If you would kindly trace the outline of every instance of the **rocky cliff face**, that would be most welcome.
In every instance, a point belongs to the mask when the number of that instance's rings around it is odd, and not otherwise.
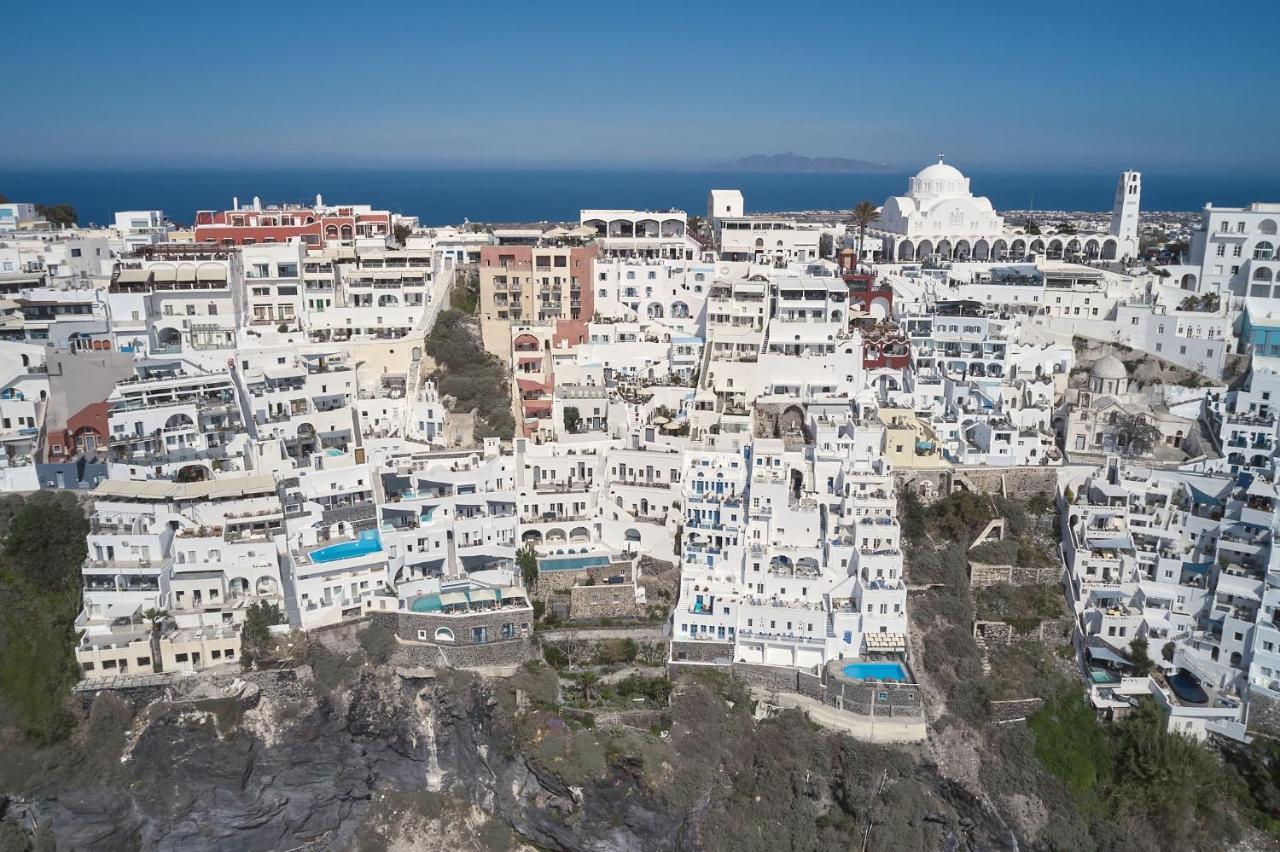
[[[537,685],[445,673],[439,679],[407,678],[369,666],[343,682],[325,687],[304,677],[270,674],[220,697],[155,702],[133,709],[115,695],[99,696],[75,742],[38,752],[10,743],[0,770],[0,789],[8,793],[0,808],[0,848],[199,850],[513,848],[526,844],[552,850],[631,850],[717,848],[807,848],[808,839],[844,838],[843,848],[859,845],[869,817],[874,839],[896,831],[909,848],[1009,848],[1003,825],[968,796],[901,754],[865,779],[852,745],[793,721],[761,738],[757,723],[698,684],[680,691],[669,735],[594,732],[565,724],[545,701],[529,700]],[[694,730],[707,711],[725,715],[708,730]],[[749,740],[779,748],[777,752],[752,748]]]

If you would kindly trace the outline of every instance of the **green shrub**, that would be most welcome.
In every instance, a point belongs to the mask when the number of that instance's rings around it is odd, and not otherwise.
[[[379,620],[371,622],[358,633],[358,640],[368,659],[372,663],[379,665],[387,663],[397,647],[396,633],[393,627]]]

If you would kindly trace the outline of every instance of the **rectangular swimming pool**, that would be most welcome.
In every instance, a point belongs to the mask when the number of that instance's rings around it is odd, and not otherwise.
[[[855,680],[874,680],[900,682],[906,682],[908,678],[905,668],[898,662],[861,662],[847,665],[842,670],[845,677]]]
[[[555,557],[546,557],[539,560],[539,571],[547,571],[582,570],[592,567],[607,565],[610,560],[608,556],[600,555],[593,556]]]
[[[309,555],[311,563],[324,563],[364,555],[382,550],[379,534],[376,530],[365,530],[360,533],[357,539],[332,545],[312,551]]]

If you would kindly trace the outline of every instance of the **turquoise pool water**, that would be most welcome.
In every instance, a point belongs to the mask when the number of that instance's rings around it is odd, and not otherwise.
[[[413,599],[409,605],[409,609],[414,612],[424,613],[437,612],[442,611],[442,606],[439,594],[426,594]],[[497,596],[499,601],[503,600],[501,590],[497,590]],[[469,603],[471,602],[470,592],[464,592]]]
[[[343,450],[336,448],[330,448],[325,451],[326,456],[335,457],[344,455]]]
[[[439,596],[433,594],[431,595],[422,595],[412,601],[410,605],[410,610],[414,612],[424,613],[429,612],[439,612],[442,608]]]
[[[843,669],[844,676],[855,680],[876,680],[900,682],[908,681],[906,670],[900,663],[892,662],[862,662],[846,665]]]
[[[609,556],[597,555],[595,556],[556,557],[546,557],[539,560],[539,570],[546,571],[579,570],[609,564]]]
[[[314,563],[324,563],[363,555],[381,550],[381,544],[378,532],[374,530],[366,530],[361,532],[356,540],[343,542],[316,550],[310,553],[310,560]]]

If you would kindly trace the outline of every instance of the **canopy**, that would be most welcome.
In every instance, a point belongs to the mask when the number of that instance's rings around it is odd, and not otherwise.
[[[1119,665],[1128,666],[1132,666],[1133,663],[1117,652],[1105,645],[1089,645],[1086,649],[1092,659],[1105,661]]]

